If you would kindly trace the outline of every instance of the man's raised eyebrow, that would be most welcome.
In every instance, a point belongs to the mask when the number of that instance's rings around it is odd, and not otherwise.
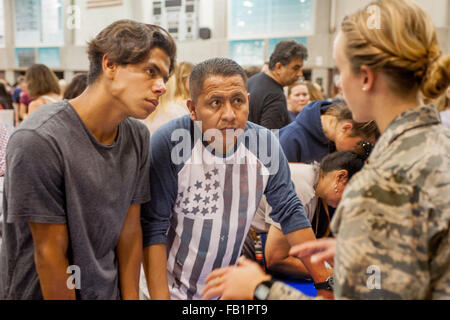
[[[236,92],[238,93],[234,93],[232,96],[232,98],[239,97],[244,97],[244,99],[246,95],[245,94],[241,92]]]

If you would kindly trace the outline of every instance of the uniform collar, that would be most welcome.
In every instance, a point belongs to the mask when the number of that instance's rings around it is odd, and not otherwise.
[[[406,132],[415,129],[415,128],[439,124],[440,122],[439,114],[434,105],[430,104],[430,105],[419,106],[406,111],[395,117],[394,119],[388,126],[380,138],[376,145],[376,149],[380,150],[384,150],[393,142],[399,137]]]

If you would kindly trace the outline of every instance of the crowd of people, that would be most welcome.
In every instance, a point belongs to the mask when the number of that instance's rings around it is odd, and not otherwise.
[[[45,64],[32,65],[14,86],[0,82],[0,109],[14,109],[16,126],[12,133],[0,127],[0,176],[4,176],[3,206],[0,221],[0,299],[258,299],[313,299],[278,279],[293,277],[312,282],[317,291],[317,299],[450,299],[450,56],[441,52],[433,23],[428,15],[411,0],[381,0],[368,5],[379,6],[381,29],[369,28],[367,7],[344,18],[334,43],[333,58],[340,75],[338,86],[342,95],[328,100],[319,84],[304,80],[302,69],[308,57],[308,47],[291,39],[279,42],[266,65],[245,69],[229,58],[212,58],[194,65],[186,61],[176,62],[177,48],[173,38],[163,27],[122,19],[104,28],[88,45],[89,73],[76,75],[65,87]],[[256,246],[264,234],[263,263],[256,257]],[[72,282],[68,281],[68,270],[73,270]],[[378,278],[370,278],[372,269]]]

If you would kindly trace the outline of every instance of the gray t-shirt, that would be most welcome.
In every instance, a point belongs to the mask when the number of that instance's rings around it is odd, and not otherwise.
[[[129,118],[120,123],[116,142],[107,146],[100,144],[87,129],[72,106],[66,100],[61,102],[41,107],[26,120],[11,136],[7,149],[7,171],[5,176],[3,209],[4,213],[3,244],[0,250],[0,299],[41,299],[42,295],[34,261],[34,248],[28,222],[56,224],[67,224],[69,236],[69,264],[80,267],[81,290],[77,290],[77,299],[120,299],[117,258],[115,250],[129,205],[143,203],[150,200],[149,177],[149,133],[146,127],[137,120]]]

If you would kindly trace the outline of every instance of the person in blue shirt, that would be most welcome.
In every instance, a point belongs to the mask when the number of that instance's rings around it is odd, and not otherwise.
[[[307,105],[293,122],[280,130],[279,140],[288,161],[288,162],[311,163],[315,161],[319,161],[326,155],[335,151],[353,150],[359,141],[363,140],[368,141],[374,144],[379,136],[379,132],[374,122],[358,123],[353,121],[351,112],[344,102],[332,102],[320,100],[321,101],[315,101]]]

